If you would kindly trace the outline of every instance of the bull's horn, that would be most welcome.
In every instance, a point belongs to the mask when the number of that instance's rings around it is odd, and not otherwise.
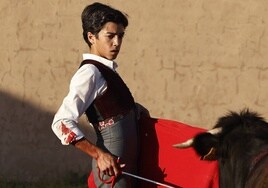
[[[194,139],[192,138],[182,143],[174,144],[173,147],[180,148],[187,148],[192,146],[193,142]]]
[[[180,148],[187,148],[192,146],[194,141],[194,138],[192,138],[182,143],[174,144],[173,147]],[[206,132],[213,134],[214,135],[220,133],[222,130],[222,128],[215,128],[213,129],[212,129]]]
[[[220,133],[222,130],[222,128],[220,127],[216,128],[215,128],[208,131],[207,132],[212,134],[213,135]]]

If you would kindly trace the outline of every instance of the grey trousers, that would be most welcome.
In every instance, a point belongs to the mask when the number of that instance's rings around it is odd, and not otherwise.
[[[137,174],[137,167],[138,161],[137,163],[138,153],[138,141],[137,124],[135,112],[132,110],[120,120],[114,124],[105,128],[100,131],[95,128],[97,135],[97,146],[108,152],[109,152],[117,157],[120,157],[120,163],[126,164],[123,170],[127,172]],[[134,178],[129,177],[125,175],[121,175],[116,178],[115,188],[135,188],[136,182]],[[99,179],[98,174],[98,170],[96,167],[96,160],[92,160],[92,170],[94,175],[94,179],[95,183],[98,188],[109,188],[112,186],[103,183]],[[104,176],[103,179],[110,179],[110,176]]]

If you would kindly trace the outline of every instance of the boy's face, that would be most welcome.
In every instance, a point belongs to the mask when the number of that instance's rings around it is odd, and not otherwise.
[[[125,30],[125,28],[120,23],[119,25],[113,22],[107,22],[97,36],[90,33],[88,33],[88,37],[90,42],[92,43],[90,52],[93,54],[100,56],[107,59],[112,60],[116,59],[117,56],[120,50]]]

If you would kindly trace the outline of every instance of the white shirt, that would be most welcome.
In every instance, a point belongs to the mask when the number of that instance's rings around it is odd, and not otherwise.
[[[62,145],[68,145],[73,141],[81,139],[84,135],[81,131],[77,126],[79,117],[83,114],[97,96],[103,93],[107,89],[107,85],[105,80],[99,71],[94,65],[90,64],[86,64],[79,68],[72,78],[70,83],[69,92],[63,101],[59,109],[55,115],[52,125],[52,130],[61,141]],[[92,54],[83,54],[83,60],[89,59],[97,61],[105,65],[115,71],[118,66],[115,62]]]

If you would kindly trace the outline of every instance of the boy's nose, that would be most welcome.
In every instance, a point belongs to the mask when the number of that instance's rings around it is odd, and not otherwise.
[[[117,36],[115,36],[113,41],[113,45],[116,46],[118,46],[120,42],[119,39],[119,37]]]

